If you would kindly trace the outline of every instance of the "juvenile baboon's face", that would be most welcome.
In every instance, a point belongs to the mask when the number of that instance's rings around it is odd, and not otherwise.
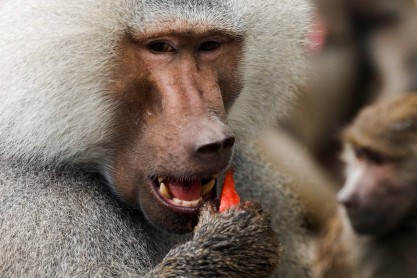
[[[407,221],[409,217],[415,217],[412,214],[416,207],[417,191],[415,184],[410,184],[403,180],[400,175],[401,163],[397,161],[393,161],[385,160],[382,155],[366,149],[357,149],[352,160],[348,162],[348,168],[347,179],[342,189],[338,194],[338,201],[345,207],[346,213],[354,230],[360,234],[372,234],[376,235],[385,233],[393,230],[397,228]]]
[[[149,220],[158,227],[175,232],[190,232],[198,219],[199,210],[204,201],[214,198],[216,189],[215,183],[217,175],[227,167],[231,159],[235,138],[226,121],[226,115],[242,86],[238,65],[243,52],[241,39],[205,26],[190,28],[186,25],[175,23],[170,26],[162,26],[144,33],[129,33],[120,45],[120,63],[111,89],[119,105],[115,122],[117,132],[116,157],[112,175],[113,186],[120,197],[131,204],[139,205]]]

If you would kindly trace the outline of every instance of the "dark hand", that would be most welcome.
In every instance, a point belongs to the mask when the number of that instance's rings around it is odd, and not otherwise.
[[[212,205],[206,205],[201,212],[199,223],[196,227],[193,239],[171,250],[162,262],[147,277],[266,277],[278,265],[281,251],[277,235],[271,228],[269,215],[264,212],[260,205],[247,202],[233,207],[222,213],[217,213]]]

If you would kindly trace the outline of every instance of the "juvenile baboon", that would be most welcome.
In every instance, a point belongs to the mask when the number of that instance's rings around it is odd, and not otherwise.
[[[345,145],[344,158],[347,164],[347,180],[343,188],[338,194],[338,200],[343,208],[331,224],[328,233],[321,244],[317,258],[317,270],[321,277],[417,277],[417,227],[416,222],[417,214],[417,96],[410,95],[384,101],[371,106],[363,110],[351,126],[346,129],[343,136]]]
[[[306,277],[307,273],[302,231],[299,220],[299,204],[286,189],[284,176],[273,172],[251,144],[252,138],[284,112],[287,100],[303,77],[305,40],[308,30],[309,6],[304,0],[262,1],[236,0],[125,0],[119,1],[67,0],[5,0],[0,5],[0,213],[0,272],[2,277],[33,276],[69,277],[81,276],[240,277],[265,277],[280,260],[279,241],[283,250],[281,265],[275,274],[281,277]],[[204,203],[211,202],[216,194],[215,181],[231,163],[236,169],[236,180],[242,199],[260,202],[265,210],[273,215],[272,221],[257,205],[244,204],[223,215],[205,211],[192,237],[167,234],[192,232],[197,223]]]

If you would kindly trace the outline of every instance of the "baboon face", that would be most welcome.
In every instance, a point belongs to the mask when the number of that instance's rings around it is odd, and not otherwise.
[[[127,202],[139,206],[150,221],[157,226],[172,232],[190,232],[197,221],[200,208],[204,202],[215,197],[217,175],[227,167],[232,155],[235,138],[226,121],[226,115],[233,102],[240,92],[242,85],[238,67],[242,52],[242,40],[238,37],[204,25],[195,27],[180,22],[164,25],[159,25],[157,29],[139,33],[128,33],[120,45],[120,61],[111,90],[115,99],[119,104],[115,119],[116,141],[114,147],[116,154],[112,175],[113,186],[118,195]]]
[[[345,208],[348,217],[354,230],[360,234],[382,234],[395,229],[403,223],[410,215],[413,210],[417,196],[417,189],[415,185],[408,183],[401,179],[400,171],[401,167],[401,162],[387,161],[379,154],[366,149],[355,149],[355,158],[348,164],[348,174],[346,182],[342,189],[338,194],[338,200]]]
[[[403,95],[396,98],[380,101],[362,110],[351,125],[345,129],[342,136],[346,147],[343,156],[346,163],[347,181],[338,195],[338,200],[345,208],[351,223],[356,232],[364,234],[383,234],[415,222],[417,214],[417,177],[416,173],[417,157],[416,149],[417,121],[417,95]]]

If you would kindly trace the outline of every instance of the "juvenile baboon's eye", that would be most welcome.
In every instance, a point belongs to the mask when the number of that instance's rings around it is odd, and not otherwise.
[[[389,162],[389,159],[383,155],[374,151],[370,150],[366,153],[366,155],[369,161],[370,162],[376,165],[383,165]]]
[[[148,48],[153,52],[159,53],[170,52],[174,52],[176,51],[174,47],[170,44],[166,42],[160,41],[156,41],[158,42],[152,42],[148,44]]]
[[[358,159],[365,159],[369,162],[376,165],[382,165],[390,161],[390,159],[382,154],[379,153],[373,150],[366,148],[359,148],[355,150],[355,154]]]
[[[199,46],[199,50],[202,51],[213,51],[219,48],[221,44],[219,42],[215,41],[206,41]]]
[[[355,148],[354,150],[356,158],[361,160],[362,159],[366,158],[365,157],[365,152],[363,148]]]

